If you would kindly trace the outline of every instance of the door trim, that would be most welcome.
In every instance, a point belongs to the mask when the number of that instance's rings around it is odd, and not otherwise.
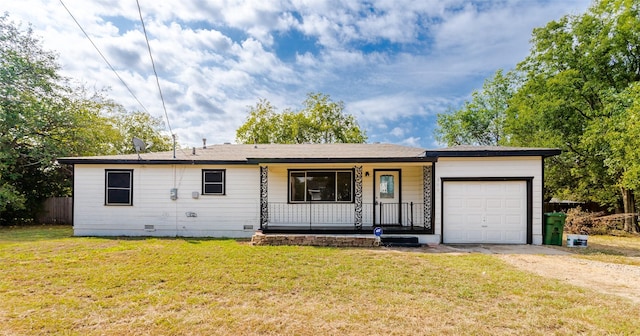
[[[527,196],[526,205],[526,244],[532,244],[533,232],[532,228],[533,226],[533,195],[532,190],[534,177],[441,177],[440,191],[441,189],[440,198],[440,222],[441,228],[440,243],[444,243],[444,182],[489,182],[496,181],[494,182],[507,181],[522,181],[526,182],[526,198]]]
[[[398,181],[397,185],[398,195],[398,224],[392,224],[389,226],[402,226],[402,169],[373,169],[373,190],[372,192],[374,205],[373,208],[373,222],[374,226],[383,225],[376,222],[377,218],[376,214],[377,210],[376,191],[377,177],[379,172],[398,172]]]

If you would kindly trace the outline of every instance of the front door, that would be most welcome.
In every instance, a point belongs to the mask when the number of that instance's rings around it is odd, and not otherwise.
[[[375,181],[374,185],[375,213],[374,213],[376,225],[401,225],[400,182],[400,170],[375,170],[374,173]]]

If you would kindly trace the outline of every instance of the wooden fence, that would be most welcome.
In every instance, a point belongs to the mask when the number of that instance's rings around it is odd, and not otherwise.
[[[72,224],[72,197],[54,197],[48,199],[44,202],[42,214],[38,217],[38,222],[44,224]]]

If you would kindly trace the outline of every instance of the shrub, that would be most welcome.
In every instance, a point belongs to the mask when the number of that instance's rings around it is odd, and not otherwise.
[[[605,212],[595,212],[583,211],[581,207],[578,207],[568,210],[565,225],[565,230],[569,233],[579,234],[600,235],[609,234],[622,228],[622,217],[619,215],[615,215],[605,216]]]

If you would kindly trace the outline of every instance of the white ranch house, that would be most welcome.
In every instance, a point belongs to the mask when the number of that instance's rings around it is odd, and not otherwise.
[[[247,145],[225,144],[189,151],[167,152],[109,156],[62,158],[57,161],[74,166],[73,197],[73,228],[76,236],[164,236],[248,238],[258,231],[265,233],[286,233],[372,235],[373,227],[382,227],[385,235],[416,236],[421,244],[460,243],[542,244],[544,157],[560,154],[558,149],[499,147],[458,147],[430,150],[387,144],[301,144],[291,145],[269,144]]]

